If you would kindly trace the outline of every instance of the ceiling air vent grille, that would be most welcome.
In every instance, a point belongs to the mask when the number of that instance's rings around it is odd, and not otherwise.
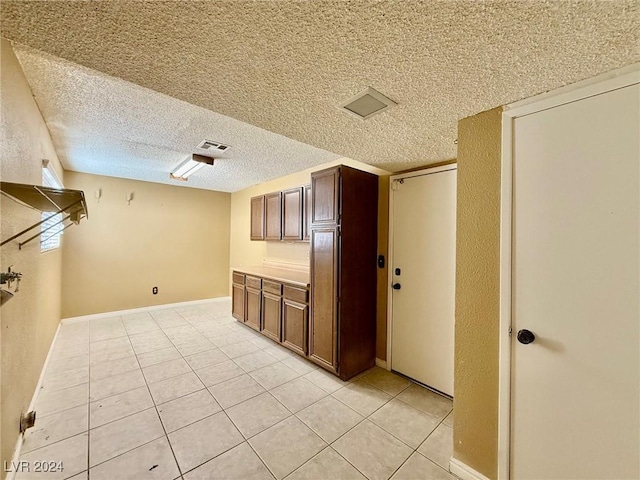
[[[398,104],[371,87],[369,87],[363,91],[339,105],[340,109],[353,116],[362,120],[365,120]]]
[[[203,140],[196,148],[210,152],[225,152],[232,147],[218,142],[216,142],[207,140]]]

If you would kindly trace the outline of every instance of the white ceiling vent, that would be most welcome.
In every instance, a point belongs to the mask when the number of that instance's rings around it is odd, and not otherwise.
[[[207,140],[203,140],[196,148],[210,152],[224,152],[231,148],[230,146],[226,145],[220,143]]]
[[[339,108],[349,114],[362,120],[365,120],[398,104],[373,88],[369,87],[363,91],[339,105]]]

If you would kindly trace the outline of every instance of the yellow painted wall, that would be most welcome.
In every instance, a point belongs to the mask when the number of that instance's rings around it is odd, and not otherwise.
[[[490,478],[497,478],[498,416],[498,356],[500,260],[500,173],[501,151],[501,107],[461,120],[458,125],[457,246],[456,290],[454,434],[454,457]]]
[[[309,266],[309,242],[294,242],[250,241],[250,197],[309,184],[311,172],[321,170],[338,164],[342,164],[379,175],[379,222],[378,253],[387,256],[388,224],[388,192],[389,172],[349,159],[345,158],[329,162],[310,169],[267,182],[231,194],[231,220],[230,267],[262,265],[264,259],[298,265]],[[386,337],[387,273],[386,269],[378,269],[377,328],[377,358],[386,359]]]
[[[72,172],[66,172],[66,187],[84,190],[88,202],[89,220],[65,232],[62,296],[62,318],[82,315],[224,296],[228,295],[230,202],[231,194]],[[125,198],[131,191],[134,197],[129,206]],[[99,200],[94,195],[99,188],[103,194]],[[152,295],[153,286],[158,286],[159,294]]]
[[[0,248],[0,269],[6,273],[8,266],[23,274],[20,290],[0,308],[0,327],[1,387],[0,407],[1,463],[10,462],[19,434],[20,413],[28,410],[43,364],[60,319],[61,249],[41,253],[38,239],[18,250],[17,240]],[[56,170],[60,179],[64,181],[63,172],[53,147],[50,135],[33,97],[24,74],[9,42],[3,38],[1,42],[0,97],[1,118],[0,129],[0,180],[7,182],[42,185],[42,159],[48,159]],[[0,199],[1,235],[2,240],[41,220],[41,213],[16,203],[2,195]],[[7,474],[3,470],[2,479]]]

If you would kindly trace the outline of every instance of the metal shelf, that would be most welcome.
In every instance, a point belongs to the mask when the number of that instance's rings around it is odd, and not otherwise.
[[[63,227],[67,228],[73,224],[79,224],[80,220],[89,217],[84,193],[80,190],[60,189],[42,186],[4,182],[0,182],[0,193],[13,200],[23,205],[42,212],[49,212],[55,214],[63,213],[67,215],[58,224],[68,220],[72,222]],[[0,246],[20,237],[45,222],[47,220],[43,220],[1,242]],[[41,235],[45,230],[19,243],[19,248]]]

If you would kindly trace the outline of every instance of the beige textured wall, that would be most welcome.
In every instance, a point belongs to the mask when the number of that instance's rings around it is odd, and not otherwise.
[[[231,194],[71,172],[67,172],[65,181],[68,188],[84,190],[87,200],[90,219],[65,232],[62,299],[62,318],[89,314],[194,300],[228,295],[230,201]],[[127,206],[126,197],[131,191],[135,197]],[[94,195],[99,188],[103,195],[98,201]],[[159,294],[152,295],[153,286],[158,286]]]
[[[39,241],[35,240],[18,251],[17,240],[3,246],[0,253],[0,269],[6,272],[8,265],[23,274],[20,291],[0,308],[0,322],[1,390],[0,407],[1,462],[10,461],[19,433],[19,415],[28,409],[46,356],[60,319],[61,249],[41,254]],[[34,101],[31,90],[8,40],[1,40],[0,98],[1,117],[0,130],[0,180],[10,182],[42,185],[42,159],[48,159],[63,181],[63,174],[46,126]],[[20,205],[2,196],[0,200],[1,236],[3,240],[40,220],[40,213]]]
[[[500,238],[500,191],[501,123],[502,108],[497,108],[462,120],[458,124],[457,254],[456,289],[454,436],[454,457],[490,478],[497,478],[498,396],[499,264]]]
[[[309,184],[311,172],[320,170],[335,165],[342,164],[379,175],[379,218],[378,253],[387,256],[388,224],[388,172],[354,160],[344,158],[330,162],[300,172],[267,182],[231,194],[231,230],[230,267],[241,266],[261,265],[264,259],[309,266],[309,242],[284,242],[250,241],[250,197]],[[386,359],[386,343],[387,273],[386,269],[378,269],[377,328],[377,358]]]

